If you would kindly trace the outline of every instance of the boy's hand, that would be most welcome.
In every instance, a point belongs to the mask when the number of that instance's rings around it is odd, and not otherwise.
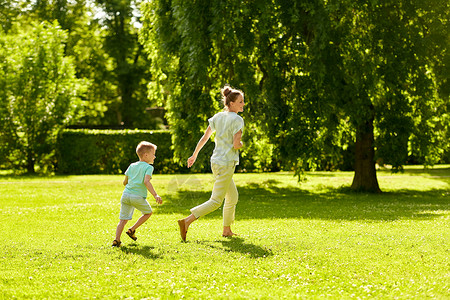
[[[158,195],[157,195],[153,197],[155,198],[155,199],[158,204],[162,204],[162,198]]]

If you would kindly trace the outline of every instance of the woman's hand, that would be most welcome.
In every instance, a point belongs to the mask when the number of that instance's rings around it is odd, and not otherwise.
[[[189,168],[195,163],[197,156],[196,156],[192,155],[194,156],[189,157],[187,161],[187,167]]]
[[[240,130],[234,135],[233,140],[233,148],[237,150],[243,147],[243,144],[241,140],[242,136],[242,130]]]

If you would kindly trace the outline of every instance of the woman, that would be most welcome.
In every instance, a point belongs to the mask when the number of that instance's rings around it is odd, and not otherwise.
[[[230,237],[235,235],[230,229],[235,217],[235,208],[238,201],[238,192],[232,177],[234,173],[236,164],[239,164],[239,150],[243,145],[241,139],[244,126],[244,120],[237,114],[244,111],[244,95],[242,91],[226,86],[222,89],[223,102],[225,107],[225,111],[218,113],[208,120],[209,125],[196,147],[192,156],[188,159],[187,163],[189,168],[194,164],[200,151],[209,139],[212,133],[216,130],[215,143],[215,148],[211,158],[211,167],[215,180],[213,190],[210,199],[202,204],[191,209],[191,215],[178,221],[182,240],[186,242],[186,235],[190,224],[199,218],[219,208],[225,199],[223,211],[223,237]]]

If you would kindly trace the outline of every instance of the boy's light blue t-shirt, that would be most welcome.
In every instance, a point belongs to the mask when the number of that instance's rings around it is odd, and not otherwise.
[[[147,163],[142,161],[137,162],[133,163],[129,166],[125,172],[125,175],[128,176],[128,182],[125,188],[124,193],[141,196],[145,198],[147,197],[147,189],[144,182],[145,175],[152,175],[154,168],[153,166]]]
[[[243,131],[244,127],[244,121],[236,112],[221,112],[218,113],[208,120],[212,130],[216,132],[215,139],[215,148],[212,156],[211,157],[211,162],[220,165],[239,164],[239,150],[233,148],[233,139],[235,134],[241,130]]]

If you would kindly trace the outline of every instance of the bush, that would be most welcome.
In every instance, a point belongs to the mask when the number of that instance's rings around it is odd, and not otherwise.
[[[64,130],[60,135],[57,142],[57,172],[65,174],[123,174],[130,163],[134,162],[138,160],[135,150],[139,142],[144,140],[155,144],[158,148],[156,154],[157,157],[154,164],[155,169],[155,173],[179,173],[186,169],[173,161],[173,155],[170,131],[130,130],[92,130],[80,129],[78,130]]]
[[[85,90],[84,81],[76,77],[75,65],[71,57],[66,55],[65,50],[67,39],[67,32],[60,27],[56,21],[51,24],[44,22],[40,24],[33,23],[28,26],[18,26],[17,34],[0,34],[0,167],[13,168],[17,171],[27,170],[28,173],[35,173],[37,168],[40,172],[47,173],[54,163],[54,149],[57,133],[68,124],[76,118],[78,105]]]
[[[211,172],[209,160],[214,147],[214,143],[207,143],[200,153],[196,163],[193,168],[187,169],[185,164],[181,165],[174,161],[172,147],[171,132],[166,130],[108,130],[86,129],[65,129],[59,136],[57,142],[57,161],[56,172],[64,174],[123,174],[130,163],[139,160],[134,150],[139,142],[145,140],[157,145],[156,159],[154,163],[155,173],[163,173],[163,174],[192,172],[196,173],[203,172]],[[241,162],[235,171],[239,172],[272,171],[272,147],[264,140],[251,135],[253,138],[248,137],[243,148]],[[185,150],[191,153],[196,146],[190,144],[190,148]]]

